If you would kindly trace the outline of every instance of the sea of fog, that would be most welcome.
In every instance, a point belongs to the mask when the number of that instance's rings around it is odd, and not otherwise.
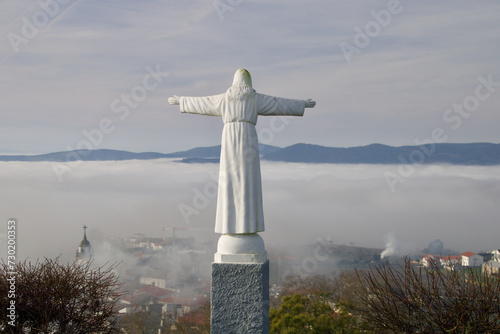
[[[261,162],[266,231],[261,234],[268,246],[314,243],[321,239],[340,244],[351,244],[384,249],[389,241],[396,251],[403,253],[425,248],[433,240],[440,239],[446,248],[459,252],[472,251],[488,251],[500,248],[499,234],[500,200],[500,167],[432,165],[408,166],[386,165],[352,165]],[[0,254],[3,259],[6,255],[7,220],[14,218],[17,224],[16,237],[17,255],[19,259],[61,256],[64,260],[73,258],[83,235],[82,225],[88,226],[87,237],[95,246],[109,237],[125,237],[135,233],[142,233],[152,237],[170,236],[172,227],[184,228],[183,232],[201,240],[217,240],[217,235],[212,232],[214,225],[218,164],[185,164],[166,159],[102,162],[78,162],[65,171],[62,179],[57,177],[57,162],[0,162]]]

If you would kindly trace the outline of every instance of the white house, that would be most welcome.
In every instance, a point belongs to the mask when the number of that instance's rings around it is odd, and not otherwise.
[[[158,287],[164,289],[166,288],[166,280],[161,278],[155,277],[151,277],[141,276],[140,279],[140,283],[146,285]]]
[[[451,255],[452,256],[444,256],[439,258],[441,266],[446,269],[449,270],[454,270],[454,269],[458,263],[459,264],[461,259],[459,256],[455,256]]]
[[[485,262],[482,267],[483,269],[483,273],[487,274],[488,275],[499,275],[500,273],[500,262],[498,261],[491,260],[486,262]]]
[[[500,249],[496,249],[490,252],[493,255],[492,260],[495,261],[500,262]]]
[[[461,256],[461,265],[464,267],[481,267],[483,264],[484,260],[482,256],[474,253],[472,252],[467,252],[460,254]]]
[[[436,256],[429,254],[425,256],[421,259],[421,263],[424,267],[428,267],[431,266],[432,263],[437,264],[438,262],[438,260]]]

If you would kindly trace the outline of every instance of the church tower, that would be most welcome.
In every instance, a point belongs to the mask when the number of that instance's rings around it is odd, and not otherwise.
[[[83,226],[84,232],[84,236],[76,252],[76,258],[77,262],[90,261],[92,258],[92,248],[90,243],[87,239],[86,232],[87,226],[85,225]]]

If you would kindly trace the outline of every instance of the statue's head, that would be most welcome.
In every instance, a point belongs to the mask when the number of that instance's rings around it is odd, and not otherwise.
[[[245,69],[238,69],[235,74],[234,76],[233,85],[231,86],[245,86],[252,87],[252,82],[250,73]]]

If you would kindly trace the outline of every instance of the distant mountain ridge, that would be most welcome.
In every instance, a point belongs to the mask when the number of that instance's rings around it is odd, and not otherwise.
[[[396,147],[380,144],[372,144],[358,147],[340,148],[300,143],[283,148],[268,145],[258,144],[262,160],[287,162],[318,163],[370,164],[433,163],[465,165],[500,165],[500,144],[488,143],[480,143],[452,144],[444,143],[419,146],[404,146]],[[166,154],[154,152],[135,153],[126,151],[104,149],[85,151],[78,151],[58,152],[39,155],[0,155],[0,161],[44,161],[65,162],[78,160],[87,161],[115,161],[136,159],[141,160],[146,160],[164,158],[180,158],[179,162],[192,163],[218,163],[221,147],[219,146],[199,147],[190,150]]]
[[[317,145],[303,144],[296,144],[268,154],[263,155],[263,159],[267,160],[289,162],[324,163],[369,164],[390,164],[413,163],[440,163],[464,165],[496,165],[500,164],[500,144],[486,143],[451,144],[452,143],[441,143],[437,144],[429,144],[421,146],[407,146],[395,147],[379,144],[372,144],[365,146],[345,148],[327,147]]]
[[[181,162],[218,162],[221,150],[221,145],[208,147],[199,147],[184,151],[165,154],[165,153],[150,152],[136,153],[127,151],[106,149],[88,150],[80,150],[56,152],[38,155],[0,155],[0,161],[26,161],[30,162],[43,161],[63,162],[80,160],[83,161],[103,161],[140,160],[145,160],[165,158],[182,158]],[[282,148],[263,144],[259,144],[259,151],[261,155],[271,153]]]

